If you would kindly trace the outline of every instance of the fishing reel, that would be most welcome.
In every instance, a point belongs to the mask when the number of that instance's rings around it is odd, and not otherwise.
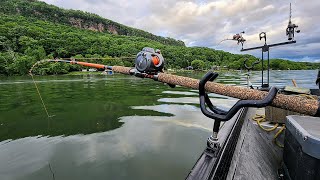
[[[290,11],[289,22],[286,30],[286,34],[288,37],[289,42],[290,40],[294,40],[294,33],[297,32],[295,33],[300,33],[300,30],[297,30],[295,31],[296,28],[298,28],[298,25],[292,23],[291,18],[292,14],[291,16],[292,11],[291,6],[291,2],[290,5]]]
[[[296,30],[294,29],[299,27],[295,24],[294,24],[290,21],[287,27],[286,32],[287,37],[288,35],[288,40],[294,40],[294,34],[295,32],[300,33],[300,30],[298,30],[294,31]]]
[[[164,63],[164,59],[162,55],[160,50],[154,50],[153,48],[145,47],[137,54],[135,62],[135,69],[141,73],[152,74],[156,74],[159,72],[163,72]]]
[[[159,72],[163,72],[164,64],[164,59],[159,49],[154,50],[154,49],[149,47],[145,47],[137,54],[135,62],[135,68],[131,70],[130,74],[135,76],[137,77],[144,78],[148,77],[153,79],[157,81],[158,75]],[[175,85],[167,83],[171,88],[175,88]]]

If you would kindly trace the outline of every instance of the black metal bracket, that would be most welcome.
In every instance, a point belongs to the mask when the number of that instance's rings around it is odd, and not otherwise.
[[[248,60],[248,58],[246,58],[243,63],[245,68],[249,71],[253,69],[255,65],[260,63],[262,61],[260,59],[252,63],[251,66],[249,66],[246,64]]]
[[[315,84],[319,86],[319,90],[320,88],[320,70],[319,68],[317,78],[315,83],[317,83]]]
[[[265,46],[267,44],[266,41],[266,32],[262,32],[259,34],[259,38],[260,40],[263,39],[265,40]]]
[[[243,49],[242,47],[241,52],[246,51],[254,50],[259,49],[261,49],[262,55],[262,72],[261,70],[262,76],[262,83],[261,88],[269,88],[270,75],[270,57],[269,59],[270,47],[273,47],[278,46],[295,43],[297,42],[293,40],[291,41],[285,42],[272,44],[268,45],[266,42],[267,36],[266,37],[266,32],[262,32],[259,34],[259,38],[260,40],[264,39],[264,43],[265,42],[263,46],[259,46],[250,48]],[[267,64],[268,62],[267,71],[267,82],[265,85],[264,80],[264,53],[267,52]]]
[[[231,119],[241,108],[246,107],[264,107],[270,104],[276,95],[278,91],[275,87],[271,88],[267,96],[262,100],[240,100],[228,111],[223,110],[213,105],[213,104],[209,98],[207,93],[205,91],[205,86],[208,81],[213,81],[218,77],[218,73],[216,73],[209,71],[200,81],[199,85],[199,89],[200,107],[203,114],[208,117],[214,120],[213,130],[213,134],[208,138],[207,143],[207,150],[208,154],[212,154],[213,156],[217,156],[219,152],[221,147],[218,138],[218,134],[220,127],[221,121],[227,121]]]
[[[278,89],[274,87],[272,87],[269,91],[268,95],[262,100],[239,100],[229,111],[225,111],[220,109],[213,105],[206,92],[205,91],[205,85],[208,81],[212,81],[218,77],[218,73],[213,73],[215,72],[210,71],[202,78],[199,84],[199,88],[200,106],[202,113],[206,116],[212,119],[215,119],[215,121],[227,121],[231,119],[238,111],[240,109],[244,107],[266,107],[266,106],[271,104],[278,91]],[[209,110],[205,107],[208,106]]]
[[[251,89],[255,89],[254,88],[249,79],[250,79],[250,72],[254,67],[256,65],[260,63],[262,61],[259,59],[251,64],[251,66],[249,66],[246,64],[248,60],[248,58],[246,58],[243,63],[243,64],[247,71],[247,84],[248,88],[250,87]]]

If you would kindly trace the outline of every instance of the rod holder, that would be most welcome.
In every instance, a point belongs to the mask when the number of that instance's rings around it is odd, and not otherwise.
[[[214,152],[215,152],[219,149],[220,145],[218,139],[218,134],[221,122],[222,121],[227,121],[231,119],[241,108],[246,107],[265,107],[271,104],[276,95],[278,91],[278,89],[274,87],[272,87],[269,91],[269,92],[265,98],[261,100],[240,100],[228,111],[227,111],[220,109],[213,104],[209,98],[208,94],[205,91],[205,86],[208,81],[213,81],[218,77],[218,73],[217,73],[210,71],[200,80],[199,87],[200,109],[204,115],[214,120],[213,132],[212,136],[208,138],[207,143],[207,148]]]
[[[209,71],[202,79],[199,84],[199,88],[200,106],[202,113],[206,116],[212,119],[223,121],[227,121],[231,119],[238,111],[239,110],[244,107],[265,107],[271,104],[278,91],[278,89],[274,87],[272,87],[269,91],[269,92],[265,98],[261,100],[239,100],[229,111],[225,111],[220,109],[213,105],[206,92],[205,91],[205,85],[208,81],[212,81],[217,78],[218,74],[211,71]],[[210,110],[206,109],[206,105],[207,105]]]

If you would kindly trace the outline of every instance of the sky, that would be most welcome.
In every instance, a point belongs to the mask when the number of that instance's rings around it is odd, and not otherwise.
[[[288,41],[285,30],[288,24],[289,18],[290,2],[292,3],[292,22],[299,26],[300,34],[295,33],[295,39],[298,43],[270,48],[270,58],[280,58],[298,61],[320,62],[320,27],[317,20],[320,20],[320,0],[295,0],[289,1],[285,0],[181,0],[75,0],[40,0],[66,9],[74,9],[81,10],[97,14],[103,17],[120,23],[129,26],[144,30],[160,36],[170,37],[184,41],[187,46],[199,46],[222,50],[234,53],[241,54],[241,46],[233,41],[220,41],[227,38],[231,38],[234,34],[245,31],[243,37],[247,40],[244,45],[244,48],[259,46],[265,43],[259,40],[259,32],[267,32],[267,44],[271,44]],[[246,52],[261,58],[261,50],[255,50]]]

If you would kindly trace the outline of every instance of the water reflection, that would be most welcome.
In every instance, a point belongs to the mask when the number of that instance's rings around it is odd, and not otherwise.
[[[21,139],[2,145],[0,151],[0,158],[4,163],[0,163],[0,173],[4,179],[50,179],[51,175],[48,164],[50,163],[57,179],[181,179],[187,175],[190,169],[205,145],[205,140],[209,133],[213,123],[212,120],[202,116],[198,109],[190,105],[169,105],[143,106],[136,106],[132,109],[144,109],[170,113],[174,115],[173,117],[128,116],[120,118],[120,121],[124,123],[123,127],[110,131],[85,135],[80,135],[64,137],[60,136],[56,137],[32,137]]]
[[[56,115],[52,118],[46,118],[45,113],[33,84],[29,83],[25,84],[12,84],[0,85],[0,97],[1,101],[0,106],[0,125],[0,140],[12,139],[16,139],[29,136],[46,135],[54,136],[61,135],[88,134],[96,132],[102,132],[121,127],[123,123],[119,122],[119,117],[133,115],[168,116],[168,114],[149,111],[133,110],[129,106],[154,104],[158,98],[156,95],[161,94],[161,91],[168,88],[164,86],[163,89],[152,91],[145,88],[139,88],[132,92],[126,88],[126,84],[136,84],[140,86],[152,86],[155,82],[145,81],[130,77],[126,79],[122,76],[117,80],[110,80],[117,77],[107,78],[103,76],[83,76],[68,77],[62,76],[62,81],[51,81],[54,77],[47,77],[47,82],[38,84],[40,90],[50,114]],[[146,93],[148,96],[141,96]],[[42,77],[36,77],[41,79]]]
[[[198,91],[178,87],[173,89],[158,82],[119,75],[109,76],[99,76],[86,75],[82,76],[58,76],[36,77],[39,87],[50,113],[57,115],[51,119],[47,119],[36,92],[32,83],[28,77],[20,77],[0,78],[0,179],[52,179],[49,163],[57,179],[183,179],[192,167],[205,146],[205,141],[211,131],[213,121],[203,116],[199,109]],[[290,85],[293,77],[300,86],[315,88],[314,81],[317,71],[282,71],[271,74],[271,85]],[[246,86],[246,78],[239,72],[227,73],[221,73],[216,82]],[[214,94],[208,94],[220,108],[228,109],[235,103],[236,99]],[[253,72],[251,79],[254,85],[261,85],[260,72]],[[203,74],[190,74],[183,74],[200,78]]]

